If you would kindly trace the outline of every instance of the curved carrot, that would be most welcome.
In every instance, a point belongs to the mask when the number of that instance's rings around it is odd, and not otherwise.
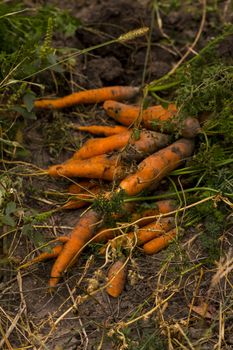
[[[94,135],[99,135],[110,136],[124,132],[128,130],[128,128],[126,127],[117,125],[113,126],[92,125],[86,126],[80,126],[73,124],[72,123],[72,128],[79,131],[82,131],[90,133]]]
[[[169,136],[159,133],[151,131],[145,130],[139,130],[136,138],[133,130],[128,130],[128,131],[114,135],[104,138],[98,138],[90,139],[73,155],[72,159],[85,159],[93,157],[98,155],[107,153],[125,148],[122,156],[128,160],[130,159],[137,160],[144,157],[149,154],[153,153],[158,149],[165,147],[169,142]]]
[[[54,247],[53,247],[50,252],[44,252],[40,254],[36,257],[26,263],[21,266],[21,268],[26,268],[32,265],[43,261],[46,260],[50,259],[55,258],[60,254],[63,248],[63,245],[58,245]]]
[[[108,100],[122,100],[131,98],[140,91],[138,87],[124,86],[113,86],[111,87],[107,87],[96,89],[82,91],[65,96],[60,98],[54,99],[44,99],[38,100],[34,102],[34,106],[38,108],[54,109],[63,108],[78,104],[86,104],[97,103],[102,102]]]
[[[47,171],[48,175],[55,177],[63,176],[68,177],[75,177],[96,178],[101,179],[108,180],[112,181],[113,179],[122,178],[125,173],[125,168],[124,164],[120,161],[118,156],[116,155],[111,156],[107,155],[101,155],[83,160],[71,160],[67,162],[62,164],[49,167]]]
[[[154,254],[158,252],[168,246],[169,243],[176,237],[177,233],[177,229],[172,229],[164,235],[163,235],[159,237],[155,238],[143,245],[143,249],[146,254]]]
[[[70,237],[69,241],[65,244],[63,250],[57,258],[52,268],[51,275],[49,282],[49,287],[55,287],[59,281],[62,274],[66,269],[69,266],[76,260],[78,255],[80,251],[83,247],[92,237],[95,231],[96,225],[99,220],[99,216],[93,209],[87,212],[80,218],[78,223],[72,231]]]
[[[191,138],[195,137],[200,130],[200,125],[197,119],[192,117],[189,117],[182,121],[182,125],[177,125],[178,121],[173,117],[177,115],[177,110],[175,104],[169,104],[167,109],[163,108],[161,105],[153,106],[143,110],[138,106],[134,106],[128,105],[114,101],[106,101],[103,106],[107,114],[113,118],[117,121],[126,126],[132,125],[138,118],[142,120],[142,125],[148,129],[155,130],[165,129],[164,124],[165,121],[170,121],[173,125],[181,130],[181,136]]]
[[[158,183],[161,179],[169,174],[173,170],[179,166],[181,162],[192,154],[194,148],[194,144],[192,140],[184,139],[180,139],[169,146],[159,151],[144,159],[138,166],[138,170],[134,174],[130,175],[120,182],[119,190],[123,190],[129,195],[135,195],[139,193],[143,190],[149,187]]]
[[[127,274],[127,269],[125,264],[125,260],[121,259],[115,262],[110,268],[108,272],[107,281],[111,283],[106,287],[106,290],[109,295],[113,297],[118,297],[122,292],[123,291],[126,280]]]

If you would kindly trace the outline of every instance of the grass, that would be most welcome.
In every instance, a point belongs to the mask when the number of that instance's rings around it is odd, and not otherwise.
[[[209,344],[217,349],[227,347],[230,327],[232,303],[232,284],[230,274],[233,268],[231,252],[232,224],[232,135],[232,62],[219,56],[219,46],[232,35],[232,27],[228,25],[219,36],[209,43],[193,57],[159,80],[148,83],[144,89],[146,97],[158,99],[166,105],[166,100],[176,101],[179,107],[181,119],[189,115],[200,116],[204,111],[209,113],[197,138],[195,156],[183,167],[176,169],[158,190],[132,198],[126,198],[119,192],[110,203],[102,196],[95,198],[93,206],[110,218],[112,213],[121,213],[123,202],[136,201],[146,207],[163,198],[176,198],[179,204],[176,216],[182,227],[179,238],[162,253],[151,257],[145,257],[139,248],[131,247],[127,252],[129,269],[133,275],[135,284],[129,284],[123,296],[117,301],[108,299],[104,296],[106,265],[114,259],[115,252],[109,251],[104,258],[98,256],[96,246],[93,255],[83,254],[79,264],[69,271],[55,295],[51,296],[47,293],[49,262],[25,271],[17,270],[21,260],[37,249],[43,248],[52,237],[69,232],[76,219],[74,213],[63,214],[56,211],[56,205],[50,193],[55,192],[62,195],[68,179],[55,182],[37,176],[41,167],[77,147],[81,141],[65,126],[69,115],[63,112],[35,113],[33,109],[34,98],[43,94],[65,93],[70,89],[62,86],[71,83],[68,71],[73,69],[73,59],[82,54],[91,53],[95,47],[87,48],[81,51],[71,48],[53,48],[53,35],[72,37],[76,28],[81,22],[68,13],[49,6],[42,7],[36,11],[6,2],[0,11],[2,45],[0,94],[1,100],[0,144],[1,160],[0,195],[0,225],[2,232],[0,244],[1,287],[0,330],[2,337],[0,344],[4,349],[21,348],[48,349],[59,337],[62,344],[86,347],[95,339],[98,343],[96,349],[109,342],[117,349],[131,348],[139,350],[162,349],[197,349]],[[41,153],[32,149],[24,131],[38,126],[42,142]],[[180,8],[181,1],[157,2],[157,9],[163,14]],[[134,38],[138,33],[134,32],[98,46],[104,46]],[[45,150],[45,163],[40,161],[39,168],[34,166],[34,152],[43,159]],[[128,222],[117,223],[123,235]]]

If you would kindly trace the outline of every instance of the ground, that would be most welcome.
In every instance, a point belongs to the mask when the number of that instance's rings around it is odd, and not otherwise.
[[[3,336],[0,347],[4,349],[94,350],[135,349],[153,350],[160,349],[231,349],[233,345],[232,324],[232,277],[225,272],[232,261],[229,254],[232,243],[232,231],[222,232],[220,244],[222,257],[215,265],[201,264],[206,258],[207,252],[200,243],[202,222],[184,229],[178,241],[156,255],[147,256],[137,247],[128,264],[128,280],[122,295],[116,299],[108,296],[104,289],[105,275],[109,265],[104,266],[105,258],[99,255],[96,246],[88,247],[73,267],[68,270],[54,294],[48,293],[48,282],[52,261],[45,262],[26,269],[17,269],[17,264],[27,257],[35,248],[34,244],[59,235],[68,234],[79,218],[80,210],[54,212],[46,221],[30,223],[30,227],[25,224],[26,234],[21,232],[20,215],[17,211],[18,225],[11,235],[8,225],[2,227],[8,240],[10,263],[3,265],[1,283],[1,319],[0,330]],[[69,11],[82,22],[73,36],[66,38],[58,34],[53,39],[53,46],[59,49],[63,47],[82,49],[103,43],[136,28],[153,25],[149,48],[148,37],[143,36],[126,43],[117,43],[93,50],[88,54],[78,56],[68,61],[60,84],[59,74],[44,72],[45,96],[63,95],[80,88],[88,89],[114,85],[142,86],[168,73],[183,56],[193,43],[200,28],[202,35],[190,56],[194,55],[219,33],[219,28],[230,19],[229,1],[223,1],[216,5],[214,1],[203,9],[207,11],[205,24],[200,27],[204,2],[180,1],[166,1],[152,12],[151,1],[112,0],[74,1],[53,1],[48,2]],[[22,132],[23,142],[29,153],[23,160],[40,168],[65,161],[87,138],[85,133],[76,132],[66,127],[71,121],[81,125],[97,123],[110,124],[100,106],[85,107],[81,106],[59,111],[37,112],[37,120],[27,125]],[[55,180],[44,176],[40,177],[23,177],[19,187],[24,194],[22,198],[25,215],[48,212],[59,204],[59,197],[52,194],[56,191],[64,192],[69,182],[65,180]],[[23,1],[27,7],[39,7],[47,1]],[[93,279],[98,282],[99,291],[95,293],[88,292]],[[169,95],[165,92],[160,95],[165,101]],[[228,53],[227,44],[221,49]],[[141,96],[132,101],[138,103]],[[19,193],[13,193],[16,201]],[[19,173],[14,179],[19,182]],[[154,100],[149,96],[148,103]],[[160,186],[167,185],[165,180]],[[160,188],[153,193],[159,193]]]

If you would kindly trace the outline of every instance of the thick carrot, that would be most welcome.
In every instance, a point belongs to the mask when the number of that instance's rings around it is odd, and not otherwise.
[[[78,255],[83,247],[92,237],[96,228],[96,225],[99,220],[99,215],[93,210],[91,210],[86,212],[79,220],[78,223],[72,231],[70,237],[69,241],[65,244],[63,250],[57,258],[52,268],[51,275],[49,282],[49,287],[55,287],[59,281],[62,274],[66,269],[69,266],[76,260]]]
[[[178,112],[174,104],[170,104],[167,109],[164,108],[160,105],[150,107],[141,111],[141,106],[134,106],[121,103],[115,101],[109,100],[110,101],[105,101],[103,107],[107,114],[120,123],[126,126],[132,125],[135,121],[141,115],[144,124],[144,119],[147,125],[149,120],[154,120],[165,121],[173,117]]]
[[[107,293],[111,296],[116,298],[117,297],[121,294],[124,288],[126,280],[127,274],[127,269],[125,263],[125,259],[119,259],[111,266],[108,272],[107,281],[111,283],[106,287],[106,289]]]
[[[157,152],[146,158],[140,163],[139,163],[137,171],[133,174],[128,176],[120,182],[119,190],[123,190],[129,195],[135,195],[139,193],[143,190],[150,187],[155,185],[163,178],[180,165],[182,161],[188,157],[192,154],[194,148],[194,144],[192,140],[184,139],[180,139],[169,146]]]
[[[111,181],[118,178],[123,178],[125,171],[126,173],[124,164],[120,161],[117,155],[108,156],[110,155],[100,155],[98,156],[83,160],[71,160],[67,162],[62,164],[49,167],[47,171],[48,175],[55,177],[63,176],[68,177],[74,177],[95,178],[107,180]]]
[[[98,155],[107,153],[125,148],[122,156],[128,160],[130,159],[137,160],[142,158],[149,154],[153,153],[158,149],[165,147],[169,142],[169,136],[159,133],[151,131],[146,130],[142,130],[138,131],[137,137],[135,137],[135,132],[129,129],[128,131],[114,135],[104,138],[98,138],[90,139],[73,155],[72,159],[85,159],[93,157]]]
[[[124,132],[128,130],[126,127],[117,125],[113,126],[92,125],[88,126],[79,126],[75,124],[72,124],[72,128],[79,131],[82,131],[90,133],[94,135],[99,135],[110,136]]]
[[[168,246],[169,243],[176,237],[177,233],[177,229],[175,228],[166,233],[166,234],[159,237],[155,238],[143,245],[143,249],[146,254],[154,254],[158,252]]]
[[[149,209],[145,209],[139,212],[136,212],[132,213],[131,218],[131,222],[139,221],[136,224],[140,227],[144,226],[154,221],[153,215],[154,216],[161,214],[166,214],[172,212],[178,208],[177,203],[175,200],[167,199],[169,200],[165,200],[157,201],[154,206],[154,207]]]
[[[106,101],[104,104],[104,108],[107,114],[125,126],[129,126],[133,124],[136,120],[141,118],[142,126],[148,129],[155,130],[166,130],[164,122],[169,121],[172,123],[175,128],[180,128],[182,137],[192,138],[196,136],[200,131],[200,126],[199,122],[196,118],[190,117],[183,120],[180,125],[174,116],[178,115],[177,114],[177,110],[174,104],[169,104],[167,110],[160,105],[150,107],[141,111],[141,108],[138,106],[134,106],[128,105],[114,101]]]
[[[139,87],[123,86],[113,86],[111,87],[107,87],[96,89],[82,91],[65,96],[60,98],[54,99],[44,99],[38,100],[34,102],[34,106],[38,108],[54,109],[63,108],[78,104],[84,104],[99,103],[108,100],[122,100],[131,98],[136,95],[139,91]]]
[[[92,199],[103,190],[102,189],[100,186],[96,185],[96,186],[91,188],[90,190],[84,191],[76,196],[75,196],[62,206],[63,209],[76,209],[92,204],[88,201],[86,200],[91,199]]]

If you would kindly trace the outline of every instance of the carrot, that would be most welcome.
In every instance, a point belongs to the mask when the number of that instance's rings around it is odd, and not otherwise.
[[[63,248],[63,247],[64,242],[65,244],[69,239],[70,238],[66,236],[62,236],[57,238],[52,242],[57,241],[63,243],[63,244],[60,244],[52,248],[53,249],[49,252],[44,252],[40,254],[36,257],[24,264],[19,267],[21,268],[26,268],[36,263],[42,262],[42,261],[54,258],[58,256],[61,252]]]
[[[53,247],[51,251],[49,252],[44,252],[40,254],[36,257],[29,261],[25,264],[20,267],[26,268],[36,263],[38,263],[49,259],[56,258],[61,252],[63,248],[63,245],[58,245],[54,247]]]
[[[95,196],[96,195],[100,193],[102,189],[101,187],[97,185],[97,186],[91,188],[90,190],[84,191],[76,196],[75,196],[62,206],[63,209],[77,209],[85,206],[91,204],[88,200],[87,202],[88,199],[93,199]]]
[[[93,182],[89,180],[83,180],[76,183],[71,184],[68,188],[68,193],[75,194],[79,194],[96,186],[96,183]]]
[[[114,86],[110,87],[107,87],[96,89],[82,91],[65,96],[60,98],[54,99],[44,99],[38,100],[34,102],[34,106],[38,108],[54,109],[63,108],[78,104],[84,104],[99,103],[108,100],[122,100],[131,98],[136,95],[139,91],[139,87],[123,86]]]
[[[153,239],[163,234],[167,231],[171,229],[175,226],[175,221],[173,217],[168,217],[170,218],[162,218],[159,220],[154,221],[142,227],[135,232],[128,232],[128,233],[124,235],[120,235],[119,238],[116,238],[109,242],[104,246],[101,248],[100,253],[101,255],[105,254],[108,245],[110,242],[111,247],[114,248],[131,246],[134,242],[139,246],[140,246]]]
[[[79,220],[78,223],[74,228],[71,233],[69,241],[65,244],[62,251],[57,258],[52,268],[51,275],[49,282],[49,287],[55,287],[59,281],[60,278],[63,272],[76,260],[78,255],[83,247],[92,237],[95,231],[96,225],[99,220],[99,215],[93,210],[91,210],[86,212]]]
[[[170,104],[167,109],[164,108],[160,105],[150,107],[141,111],[141,108],[138,106],[134,106],[128,105],[114,101],[106,101],[103,106],[107,114],[113,118],[117,121],[126,126],[132,125],[136,120],[141,118],[142,124],[145,128],[153,130],[157,130],[166,129],[164,123],[164,122],[169,121],[177,128],[181,129],[181,134],[183,137],[192,138],[198,134],[200,130],[200,125],[197,119],[192,117],[189,117],[182,121],[182,125],[177,125],[178,121],[173,117],[177,115],[177,110],[174,104]]]
[[[143,190],[147,188],[155,185],[163,178],[168,175],[171,171],[179,166],[183,160],[190,156],[193,152],[194,144],[192,140],[184,139],[180,139],[169,146],[157,152],[146,158],[140,163],[139,163],[137,171],[133,174],[128,176],[120,182],[119,190],[123,190],[129,195],[135,195],[139,193]]]
[[[169,137],[163,134],[151,131],[146,130],[142,130],[138,131],[138,135],[136,138],[133,131],[128,129],[128,131],[114,135],[104,138],[100,138],[90,139],[73,155],[72,159],[84,159],[122,149],[125,147],[125,151],[123,155],[127,160],[132,159],[137,159],[145,156],[154,152],[158,149],[165,147],[169,142]]]
[[[97,138],[89,139],[78,151],[74,153],[72,159],[85,159],[93,157],[99,155],[111,152],[123,148],[129,141],[131,135],[131,131],[127,131],[122,133],[114,135],[104,138]]]
[[[55,177],[63,176],[68,177],[75,177],[96,178],[113,181],[113,179],[122,178],[125,173],[125,168],[124,164],[120,161],[118,156],[116,155],[111,156],[107,155],[101,155],[83,160],[71,160],[65,163],[58,165],[51,166],[47,170],[48,175]]]
[[[122,293],[126,281],[127,273],[127,269],[125,263],[125,259],[119,259],[111,266],[108,272],[107,279],[108,283],[109,281],[110,283],[106,288],[107,293],[111,296],[116,298],[117,297]]]
[[[117,125],[113,126],[92,125],[88,126],[79,126],[75,124],[72,124],[71,127],[76,130],[81,131],[88,132],[94,135],[99,135],[110,136],[124,132],[128,130],[126,127]]]
[[[154,254],[158,252],[168,246],[169,243],[176,237],[177,233],[177,229],[175,228],[166,233],[166,234],[159,237],[155,238],[143,245],[143,249],[146,254]]]
[[[154,208],[146,209],[142,211],[133,213],[131,216],[131,222],[134,222],[138,220],[137,225],[140,227],[144,226],[154,221],[153,215],[154,216],[161,214],[166,214],[171,212],[177,209],[177,203],[175,200],[167,199],[169,200],[165,200],[157,201]]]
[[[166,121],[172,117],[176,114],[177,110],[174,104],[170,104],[167,109],[163,108],[161,105],[153,106],[141,111],[141,106],[134,106],[121,103],[111,100],[105,101],[103,107],[106,113],[118,122],[126,126],[129,126],[134,123],[137,118],[142,114],[142,120],[147,122],[153,118],[155,120]]]

